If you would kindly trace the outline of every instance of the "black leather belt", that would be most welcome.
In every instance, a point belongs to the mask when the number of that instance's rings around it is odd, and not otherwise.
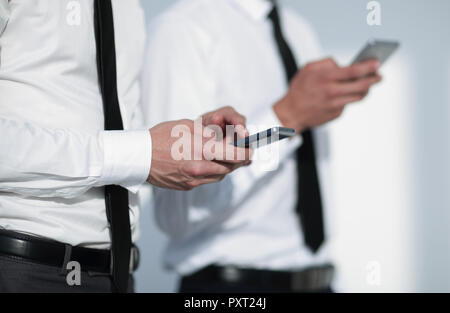
[[[69,262],[75,261],[79,263],[82,271],[88,271],[107,274],[111,274],[111,254],[110,250],[102,250],[79,247],[75,247],[58,242],[31,236],[25,234],[0,230],[0,255],[2,255],[19,258],[46,265],[58,267],[63,267]],[[130,262],[130,273],[136,270],[139,265],[139,251],[137,247],[133,247]]]
[[[209,282],[219,281],[231,284],[241,284],[258,286],[262,284],[268,284],[279,289],[286,290],[290,292],[316,292],[329,290],[334,277],[335,267],[328,264],[326,265],[308,268],[300,271],[274,271],[268,270],[246,269],[238,268],[230,266],[210,266],[191,275],[183,278],[192,281],[205,282]]]

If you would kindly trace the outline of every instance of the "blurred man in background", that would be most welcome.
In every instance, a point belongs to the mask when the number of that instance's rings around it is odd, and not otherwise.
[[[156,20],[151,29],[146,59],[144,83],[144,102],[148,124],[154,125],[164,120],[198,115],[202,111],[211,110],[226,104],[234,105],[248,117],[248,124],[267,127],[282,126],[295,129],[298,134],[295,138],[278,143],[279,163],[276,171],[269,171],[256,159],[251,167],[235,173],[220,182],[185,193],[161,189],[155,189],[156,215],[159,226],[171,238],[165,257],[165,264],[182,276],[180,292],[330,292],[334,269],[328,254],[325,210],[333,204],[329,202],[330,185],[327,176],[327,131],[323,126],[340,116],[348,104],[362,100],[372,86],[382,79],[377,73],[379,62],[371,61],[348,67],[340,67],[331,59],[322,59],[318,41],[311,26],[293,12],[269,0],[182,0]]]

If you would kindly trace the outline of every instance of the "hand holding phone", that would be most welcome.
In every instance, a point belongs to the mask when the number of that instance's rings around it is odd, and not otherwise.
[[[371,60],[378,60],[382,65],[399,47],[399,42],[380,40],[371,40],[354,59],[352,66],[341,67],[331,58],[309,63],[300,70],[291,81],[290,88],[286,96],[274,105],[274,111],[281,122],[286,126],[301,131],[323,125],[340,117],[343,111],[348,104],[361,101],[366,97],[371,87],[381,81],[381,77],[377,72],[380,66],[373,62],[364,62]]]

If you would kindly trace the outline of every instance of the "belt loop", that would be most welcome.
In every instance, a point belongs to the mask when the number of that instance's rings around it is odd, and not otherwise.
[[[65,275],[65,274],[67,271],[67,264],[71,261],[72,253],[72,246],[67,244],[65,244],[65,252],[64,259],[61,271],[61,275]]]

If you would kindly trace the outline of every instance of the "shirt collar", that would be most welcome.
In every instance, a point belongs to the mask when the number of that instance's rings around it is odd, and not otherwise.
[[[243,10],[252,18],[258,21],[265,19],[269,14],[273,7],[273,0],[232,0],[233,2],[237,4],[237,6]]]

